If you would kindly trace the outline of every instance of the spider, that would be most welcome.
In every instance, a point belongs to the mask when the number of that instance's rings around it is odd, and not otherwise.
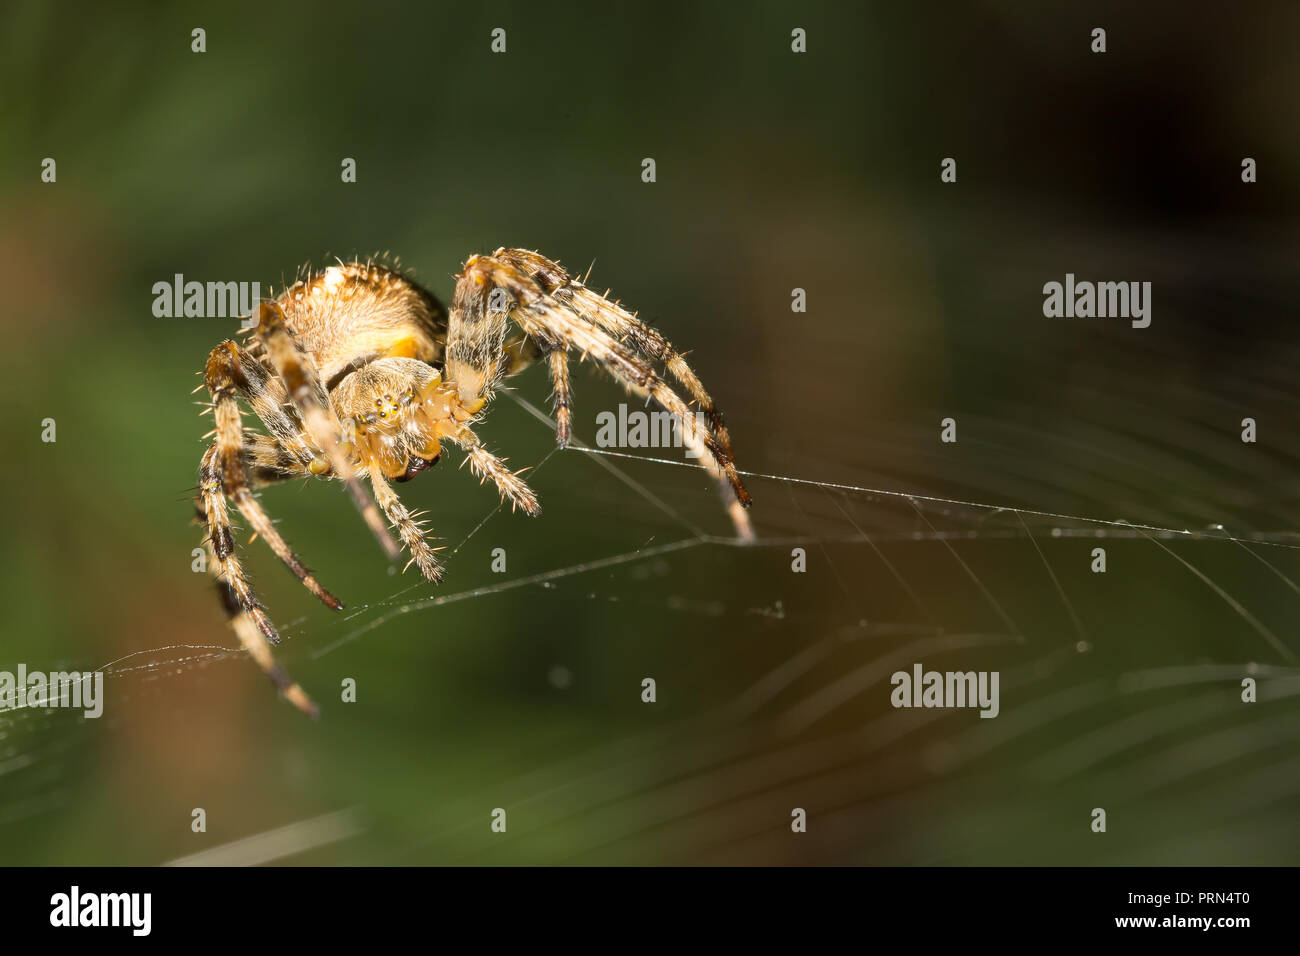
[[[591,358],[633,393],[655,401],[680,422],[683,440],[725,487],[741,537],[753,537],[744,515],[751,499],[737,471],[724,419],[690,366],[660,333],[537,252],[502,248],[488,256],[471,255],[457,276],[450,312],[412,279],[377,261],[342,263],[308,275],[270,301],[260,303],[246,343],[227,340],[211,350],[203,374],[215,425],[200,464],[196,506],[218,591],[241,644],[293,705],[315,718],[319,709],[276,661],[271,649],[281,638],[249,584],[235,548],[228,501],[303,585],[332,609],[342,609],[339,600],[321,585],[283,538],[252,490],[293,478],[311,476],[341,481],[389,559],[402,555],[390,527],[426,579],[437,584],[443,569],[417,515],[409,512],[392,488],[438,462],[445,442],[458,447],[481,482],[491,479],[505,501],[531,515],[539,514],[539,500],[520,475],[485,447],[474,429],[503,380],[540,359],[551,377],[557,444],[565,448],[571,439],[570,357]],[[653,367],[657,360],[688,393],[703,415],[697,417]],[[267,429],[263,434],[242,427],[241,398]]]

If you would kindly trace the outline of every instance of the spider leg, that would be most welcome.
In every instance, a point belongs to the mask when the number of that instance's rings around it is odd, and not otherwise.
[[[330,408],[328,397],[314,371],[285,327],[283,312],[276,304],[264,302],[260,306],[259,320],[256,332],[277,372],[287,386],[289,399],[299,414],[313,443],[322,449],[334,474],[344,481],[356,506],[378,542],[391,559],[400,557],[400,549],[387,530],[375,505],[366,494],[348,457],[343,451],[336,436],[341,428]]]
[[[462,403],[474,410],[477,397],[489,397],[501,374],[501,352],[507,315],[545,352],[569,347],[600,362],[615,378],[629,388],[641,389],[681,422],[682,433],[702,445],[710,462],[725,476],[741,506],[748,507],[751,499],[734,464],[728,440],[701,426],[677,393],[660,378],[650,363],[601,324],[627,328],[629,337],[648,327],[608,301],[587,291],[558,265],[533,252],[500,249],[491,256],[473,256],[467,261],[457,282],[448,329],[448,378],[459,385]],[[675,369],[689,374],[688,389],[700,391],[706,419],[712,402],[684,362],[656,332],[653,339],[641,333],[642,348],[668,356]],[[493,307],[493,293],[500,288],[507,293],[505,307]]]
[[[253,594],[235,550],[232,530],[221,478],[216,461],[219,454],[218,446],[214,444],[203,457],[200,469],[200,508],[208,529],[208,542],[212,549],[216,571],[228,588],[231,597],[239,610],[254,622],[267,641],[274,644],[280,642],[280,636]]]
[[[735,467],[732,456],[715,435],[701,425],[680,396],[660,378],[650,365],[605,331],[578,321],[570,310],[555,305],[551,299],[545,298],[516,313],[515,318],[525,330],[539,334],[561,334],[585,356],[590,355],[628,389],[649,396],[680,421],[683,438],[703,446],[702,460],[716,467],[729,483],[740,505],[748,507],[751,499]]]
[[[343,608],[341,602],[319,583],[285,541],[250,489],[247,478],[244,437],[236,393],[243,394],[257,412],[268,411],[267,427],[289,429],[288,420],[281,421],[274,416],[284,417],[277,404],[268,397],[265,389],[266,371],[255,359],[233,342],[229,341],[215,348],[209,357],[205,373],[205,382],[212,397],[216,431],[215,442],[203,462],[210,463],[225,496],[233,500],[243,516],[291,572],[326,605],[336,610]],[[265,627],[259,626],[270,637],[275,632],[268,619]],[[226,510],[223,499],[220,511]],[[299,439],[297,447],[304,448]]]
[[[425,539],[422,526],[404,505],[383,474],[383,469],[377,461],[371,461],[367,471],[379,505],[412,555],[411,562],[416,563],[424,577],[435,584],[441,580],[443,569],[435,554],[435,549],[431,547]]]
[[[442,432],[446,438],[466,451],[471,469],[481,482],[489,479],[493,480],[504,499],[509,499],[513,508],[521,508],[532,517],[538,515],[541,509],[536,495],[517,473],[509,470],[505,461],[488,451],[477,436],[467,425],[461,424],[457,430]]]
[[[505,350],[508,363],[504,376],[513,376],[530,366],[535,359],[545,356],[553,389],[552,399],[556,425],[557,447],[567,448],[571,438],[571,390],[567,350],[562,347],[545,350],[532,338],[525,335],[521,339],[507,344]]]
[[[728,432],[722,414],[696,374],[662,334],[622,308],[617,301],[612,302],[587,288],[578,279],[572,279],[567,287],[556,290],[553,295],[571,309],[631,346],[642,355],[661,361],[672,376],[687,389],[706,417],[719,443],[729,457],[734,457]]]
[[[245,432],[243,455],[251,486],[256,489],[297,478],[312,477],[309,468],[286,451],[280,442],[265,435]]]
[[[557,446],[564,449],[570,444],[572,415],[571,406],[572,391],[571,391],[567,350],[557,349],[550,352],[547,357],[549,371],[553,387],[553,407],[556,423]]]
[[[746,506],[733,494],[727,476],[710,455],[706,446],[698,436],[682,429],[682,443],[714,478],[722,495],[723,505],[732,521],[738,538],[744,542],[752,542],[756,540],[756,535]],[[648,399],[649,393],[644,389],[628,384],[628,391]]]
[[[275,660],[270,645],[280,641],[278,633],[254,597],[235,552],[227,508],[217,464],[218,448],[215,442],[204,455],[200,475],[199,511],[208,528],[206,543],[211,571],[232,627],[243,647],[278,687],[287,700],[314,719],[320,712],[308,695]]]
[[[585,354],[589,354],[598,361],[618,380],[631,389],[647,394],[681,422],[683,436],[702,445],[707,454],[701,459],[715,465],[725,476],[735,493],[735,497],[742,506],[748,507],[751,500],[730,455],[714,435],[700,425],[685,403],[651,368],[605,332],[581,330],[576,338]],[[554,321],[549,316],[543,321]]]

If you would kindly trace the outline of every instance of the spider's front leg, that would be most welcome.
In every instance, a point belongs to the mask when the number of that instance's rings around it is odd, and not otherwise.
[[[411,513],[402,502],[387,480],[377,459],[372,458],[366,470],[379,505],[411,554],[411,558],[406,567],[413,563],[418,566],[423,576],[432,583],[440,583],[443,573],[443,567],[436,557],[436,549],[429,545],[425,535],[426,526],[418,520],[419,515]]]
[[[274,659],[270,646],[281,641],[278,632],[255,597],[237,555],[227,505],[227,495],[234,499],[242,512],[304,584],[332,607],[342,607],[334,597],[318,585],[285,543],[249,491],[243,457],[244,443],[236,392],[248,383],[240,359],[254,362],[231,341],[212,351],[205,372],[205,382],[212,397],[216,439],[201,459],[197,508],[208,529],[206,542],[210,567],[239,642],[275,683],[287,699],[310,716],[318,716],[318,710],[304,690],[290,678]]]
[[[505,461],[488,451],[468,425],[461,423],[449,424],[440,429],[443,436],[466,451],[466,458],[472,470],[480,479],[480,483],[486,480],[492,480],[504,499],[509,499],[513,508],[522,508],[530,517],[540,514],[540,504],[534,492],[520,476],[522,472],[513,472],[508,469]]]

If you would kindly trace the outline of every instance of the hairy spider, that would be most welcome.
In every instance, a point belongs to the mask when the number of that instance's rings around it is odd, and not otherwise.
[[[309,275],[260,307],[247,344],[227,340],[210,352],[203,375],[215,421],[211,444],[201,459],[196,503],[217,585],[239,641],[293,704],[315,717],[316,705],[276,662],[270,648],[281,638],[251,589],[236,552],[227,502],[231,502],[292,573],[331,609],[342,604],[319,583],[285,541],[253,493],[254,488],[305,475],[340,480],[390,559],[402,553],[379,515],[381,511],[425,578],[437,583],[443,570],[418,518],[404,507],[390,483],[406,481],[438,461],[444,441],[461,448],[479,481],[493,480],[504,499],[533,516],[539,512],[538,499],[521,477],[485,448],[473,428],[504,378],[543,358],[551,376],[558,445],[569,444],[571,424],[569,356],[591,357],[633,393],[655,401],[680,422],[684,440],[734,496],[732,512],[742,536],[750,534],[743,510],[751,500],[735,467],[729,435],[719,411],[693,371],[662,335],[543,256],[520,249],[499,249],[490,256],[470,256],[457,277],[450,315],[434,296],[407,277],[377,262],[346,262]],[[703,413],[704,424],[654,369],[656,360],[685,388]],[[239,403],[241,397],[266,428],[266,434],[244,430]],[[360,482],[364,477],[374,491],[373,501]]]

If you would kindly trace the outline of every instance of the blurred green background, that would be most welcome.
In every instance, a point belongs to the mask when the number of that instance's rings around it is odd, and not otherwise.
[[[11,2],[0,9],[0,256],[5,516],[2,670],[110,667],[104,719],[25,711],[0,723],[0,863],[154,864],[347,810],[347,834],[316,823],[291,831],[267,857],[287,863],[1295,863],[1300,834],[1297,481],[1295,292],[1300,161],[1296,5],[984,3],[959,4],[523,4],[116,6]],[[190,394],[206,354],[238,321],[153,317],[153,286],[172,277],[281,286],[305,263],[389,250],[445,302],[463,259],[504,245],[535,248],[608,287],[685,351],[726,414],[746,471],[1017,508],[1056,517],[751,478],[759,547],[698,540],[729,531],[716,494],[700,471],[553,450],[553,435],[506,395],[480,431],[514,465],[532,464],[543,516],[513,516],[450,461],[400,489],[454,553],[439,589],[389,569],[338,486],[288,483],[262,496],[290,542],[349,607],[337,615],[316,604],[256,541],[245,559],[286,640],[279,657],[324,707],[318,724],[287,707],[235,647],[206,576],[191,572],[192,496],[206,422]],[[890,709],[888,675],[917,661],[937,669],[1001,670],[1002,715]],[[1153,282],[1153,325],[1043,318],[1042,288],[1065,276]],[[587,364],[575,379],[577,437],[594,443],[596,414],[625,399]],[[550,386],[539,368],[512,381],[519,399],[544,407]],[[1078,517],[1140,522],[1197,535],[1133,534]],[[1241,704],[1239,681],[1258,675],[1260,702]],[[809,811],[808,833],[790,833],[791,808]],[[1108,29],[1108,53],[1088,51],[1094,26]],[[958,160],[957,184],[939,182],[941,158]],[[1108,833],[1089,832],[1092,808],[1108,809]],[[958,443],[938,441],[943,417],[957,419]],[[357,680],[358,703],[337,700],[343,678]],[[1258,160],[1259,182],[1240,182],[1244,156]],[[1259,442],[1240,441],[1242,418],[1258,420]],[[792,288],[807,289],[808,313],[791,313]],[[489,52],[492,28],[507,30],[507,53]],[[508,833],[489,832],[495,807],[508,810]],[[342,158],[357,159],[358,182],[340,182]],[[1095,546],[1107,548],[1107,573],[1089,572]],[[807,54],[790,52],[792,28],[807,30]],[[57,159],[57,183],[40,182],[42,158]],[[791,573],[795,545],[807,548],[808,572]],[[646,676],[657,679],[658,703],[639,699]],[[641,182],[642,158],[656,159],[657,183]],[[492,549],[506,549],[508,572],[490,571]],[[206,53],[190,52],[193,28],[206,29]],[[41,443],[44,418],[57,420],[57,443]]]

